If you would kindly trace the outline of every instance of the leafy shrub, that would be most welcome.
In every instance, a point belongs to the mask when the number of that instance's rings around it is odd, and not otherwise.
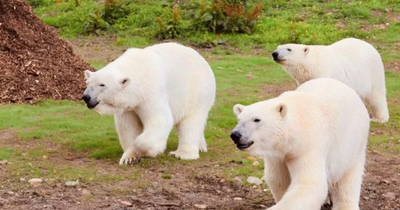
[[[178,6],[176,6],[172,9],[172,13],[168,19],[165,24],[161,17],[157,17],[157,22],[159,26],[159,30],[156,36],[157,38],[162,39],[171,39],[178,38],[181,33],[183,32],[183,28],[181,23],[181,19],[180,10]]]
[[[110,0],[106,0],[104,3],[104,13],[102,14],[102,18],[107,22],[110,24],[115,24],[116,21],[120,19],[125,18],[129,15],[130,11],[128,7],[128,1],[122,1]]]
[[[196,29],[200,28],[204,28],[209,31],[215,33],[246,33],[251,34],[256,24],[262,13],[263,7],[261,3],[252,8],[250,8],[249,4],[244,0],[212,0],[211,5],[207,5],[206,1],[203,0],[200,6],[199,12],[195,19],[195,23],[194,26]]]
[[[46,6],[52,5],[50,4],[54,2],[51,0],[25,0],[32,6],[30,7],[36,8]]]
[[[125,18],[129,15],[130,11],[128,7],[128,1],[108,0],[104,0],[104,10],[96,9],[95,13],[89,14],[83,21],[83,28],[82,33],[87,34],[93,33],[99,35],[101,31],[105,31],[111,29],[113,24],[115,24],[119,19]]]
[[[104,31],[110,28],[111,26],[109,23],[102,18],[102,13],[98,8],[95,13],[92,13],[87,16],[83,23],[83,28],[82,33],[85,34],[89,34],[93,33],[97,35],[100,35],[101,31]]]

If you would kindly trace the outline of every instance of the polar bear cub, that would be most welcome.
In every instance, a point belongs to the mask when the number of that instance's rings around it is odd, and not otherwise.
[[[315,46],[295,44],[287,44],[278,46],[277,50],[272,53],[273,58],[277,63],[281,64],[285,71],[296,81],[298,85],[303,83],[311,79],[326,77],[336,79],[344,83],[353,88],[372,110],[372,120],[383,123],[388,122],[389,115],[386,97],[385,77],[384,66],[380,55],[374,47],[365,41],[353,38],[347,38],[328,46]]]
[[[348,86],[336,80],[328,78],[309,80],[294,91],[286,92],[276,98],[246,106],[238,104],[234,106],[234,112],[237,116],[238,123],[231,134],[231,138],[239,149],[248,151],[251,155],[263,157],[265,162],[264,178],[269,186],[276,204],[268,210],[319,210],[324,202],[329,191],[333,204],[333,210],[359,210],[359,200],[364,169],[370,118],[366,108],[359,96]]]
[[[85,71],[87,87],[84,93],[83,98],[89,109],[93,109],[102,114],[113,114],[120,142],[124,152],[120,160],[120,164],[130,164],[144,156],[154,157],[165,150],[169,134],[174,125],[178,126],[179,138],[179,145],[176,151],[169,153],[181,159],[199,159],[199,151],[207,151],[206,142],[204,136],[204,130],[208,114],[215,100],[216,85],[214,75],[209,65],[203,57],[193,49],[174,43],[166,43],[152,46],[142,49],[130,49],[114,61],[96,72]]]

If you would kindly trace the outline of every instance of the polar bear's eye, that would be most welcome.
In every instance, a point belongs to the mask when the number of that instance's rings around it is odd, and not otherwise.
[[[261,120],[257,118],[252,121],[254,122],[260,122]]]
[[[98,86],[102,87],[105,87],[105,84],[101,84]]]
[[[288,51],[293,51],[289,48],[287,48]]]

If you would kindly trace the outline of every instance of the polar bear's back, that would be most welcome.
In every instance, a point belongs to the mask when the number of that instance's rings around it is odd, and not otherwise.
[[[336,182],[345,170],[351,167],[354,161],[359,161],[365,157],[365,153],[369,130],[369,125],[370,121],[368,112],[363,102],[353,89],[342,83],[336,80],[328,78],[321,78],[308,81],[299,87],[295,92],[306,92],[311,94],[313,98],[317,98],[319,102],[320,112],[318,115],[325,119],[321,122],[326,124],[324,129],[325,135],[329,148],[326,152],[328,161],[327,170],[329,179]]]
[[[352,38],[348,38],[339,41],[331,45],[327,46],[330,56],[325,56],[329,59],[333,59],[329,62],[326,62],[327,66],[323,68],[329,68],[330,73],[329,77],[337,79],[348,85],[355,90],[360,96],[365,97],[369,95],[372,87],[381,81],[384,81],[384,66],[380,55],[376,49],[370,44],[362,40]]]
[[[337,80],[330,78],[320,78],[311,80],[299,86],[296,90],[296,92],[306,92],[311,94],[314,99],[315,97],[322,107],[328,111],[336,114],[335,117],[339,121],[344,120],[341,117],[345,118],[347,122],[350,119],[358,117],[365,117],[364,121],[367,121],[366,124],[369,123],[369,117],[368,112],[362,100],[353,89],[341,82]]]
[[[216,87],[214,75],[211,68],[205,59],[197,52],[191,48],[174,43],[164,43],[145,48],[145,50],[156,54],[160,63],[162,63],[160,71],[167,71],[165,75],[166,84],[166,88],[168,92],[169,102],[173,114],[176,121],[188,114],[189,111],[194,111],[197,109],[205,109],[197,106],[205,106],[209,109],[214,104]]]

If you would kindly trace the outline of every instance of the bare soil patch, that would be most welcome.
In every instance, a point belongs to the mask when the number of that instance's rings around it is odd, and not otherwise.
[[[265,85],[260,87],[261,93],[262,95],[266,95],[272,97],[276,97],[283,93],[284,92],[292,90],[294,90],[297,88],[296,84],[294,80],[286,80],[282,82],[277,84],[271,84]]]
[[[115,36],[109,35],[111,36],[99,38],[94,38],[76,39],[67,41],[71,44],[75,54],[79,56],[86,61],[91,62],[101,62],[108,63],[112,61],[121,55],[128,47],[119,47],[112,44],[117,41]]]
[[[385,70],[388,71],[394,72],[396,73],[400,73],[400,61],[393,61],[395,62],[386,63],[385,66]]]

